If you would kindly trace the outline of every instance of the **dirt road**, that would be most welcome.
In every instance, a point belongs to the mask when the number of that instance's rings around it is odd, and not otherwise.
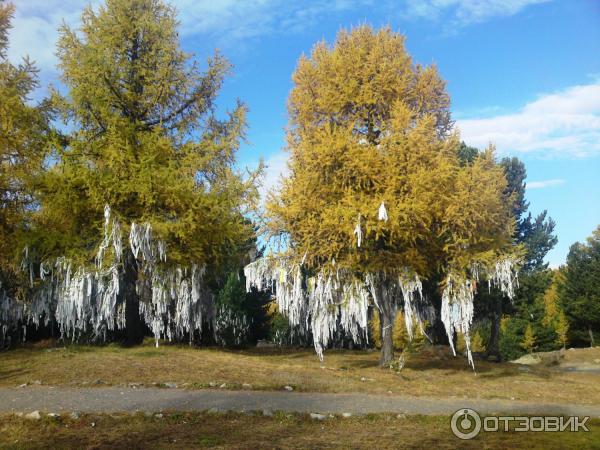
[[[471,408],[482,414],[499,413],[542,415],[568,415],[600,417],[600,406],[590,406],[567,404],[544,404],[528,402],[485,399],[433,398],[390,395],[308,393],[261,391],[229,391],[213,389],[197,390],[150,388],[121,388],[115,387],[73,388],[38,386],[30,386],[19,388],[0,388],[0,412],[26,412],[34,410],[49,412],[101,412],[135,411],[154,412],[166,410],[185,411],[211,410],[216,411],[251,411],[260,410],[295,412],[343,413],[361,414],[386,412],[431,415],[451,414],[462,408]]]

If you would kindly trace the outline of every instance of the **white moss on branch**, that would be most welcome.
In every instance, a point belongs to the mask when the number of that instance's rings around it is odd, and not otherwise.
[[[24,304],[10,299],[0,285],[0,322],[3,340],[8,332],[15,329],[19,324],[32,323],[39,327],[42,317],[46,326],[52,318],[56,321],[62,337],[76,340],[85,334],[93,340],[105,339],[108,331],[126,329],[126,303],[123,297],[123,259],[124,250],[120,223],[112,217],[110,207],[106,206],[104,212],[104,235],[97,252],[94,267],[77,266],[69,259],[61,257],[51,261],[44,261],[39,264],[39,282],[34,284],[34,264],[28,247],[23,252],[22,270],[28,273],[32,289],[30,303]],[[215,311],[214,296],[207,287],[204,279],[205,267],[200,264],[192,264],[188,267],[170,267],[166,265],[167,255],[165,241],[153,238],[151,224],[138,225],[131,223],[128,245],[136,260],[138,275],[135,289],[139,299],[139,311],[142,318],[154,334],[157,346],[160,338],[171,340],[187,337],[191,340],[196,332],[201,333],[203,325],[210,324],[215,332],[215,339],[218,340],[218,331],[228,327],[235,333],[234,340],[240,342],[247,334],[247,319],[222,308]]]

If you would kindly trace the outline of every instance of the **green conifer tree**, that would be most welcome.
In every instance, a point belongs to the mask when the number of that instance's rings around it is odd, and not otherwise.
[[[575,243],[570,248],[566,266],[562,272],[564,276],[559,285],[558,289],[561,306],[569,323],[571,342],[575,344],[587,344],[594,347],[595,341],[595,336],[600,328],[600,225],[592,233],[585,243]]]

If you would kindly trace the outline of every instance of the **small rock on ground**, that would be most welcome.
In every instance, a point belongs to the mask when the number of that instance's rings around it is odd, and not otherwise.
[[[342,417],[347,418],[353,417],[352,416],[352,414],[348,412],[344,412],[343,414],[342,412]]]
[[[166,388],[177,388],[177,384],[173,382],[168,382],[164,383],[164,385]]]
[[[322,414],[316,413],[310,413],[311,420],[312,419],[317,420],[321,420],[321,421],[326,419],[328,417]]]
[[[286,385],[285,387],[284,385],[284,389],[287,391],[292,391],[295,389],[291,386],[289,385]]]
[[[24,417],[27,419],[33,420],[37,420],[41,419],[41,416],[38,410],[34,411],[25,415]]]

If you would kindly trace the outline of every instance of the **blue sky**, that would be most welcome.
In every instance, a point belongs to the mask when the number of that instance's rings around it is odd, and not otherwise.
[[[291,76],[299,56],[310,51],[315,42],[323,39],[332,44],[339,29],[365,23],[378,27],[386,25],[406,35],[406,44],[415,61],[424,64],[435,63],[448,84],[454,118],[464,140],[469,144],[484,148],[490,141],[497,146],[498,156],[515,155],[525,162],[528,173],[528,199],[534,214],[546,208],[557,223],[558,244],[547,258],[552,266],[563,264],[570,245],[587,237],[600,222],[600,2],[592,0],[431,0],[417,1],[363,0],[293,1],[283,0],[174,0],[180,14],[182,46],[202,60],[217,47],[234,65],[234,72],[225,85],[219,99],[220,108],[234,107],[236,98],[241,98],[250,108],[248,140],[239,154],[240,164],[254,166],[261,157],[269,164],[264,185],[271,187],[285,170],[284,131],[286,124],[286,100],[291,87]],[[11,36],[10,58],[16,61],[26,53],[37,62],[43,84],[57,83],[54,50],[57,26],[63,21],[76,27],[82,7],[90,2],[77,0],[16,0],[17,12]]]

